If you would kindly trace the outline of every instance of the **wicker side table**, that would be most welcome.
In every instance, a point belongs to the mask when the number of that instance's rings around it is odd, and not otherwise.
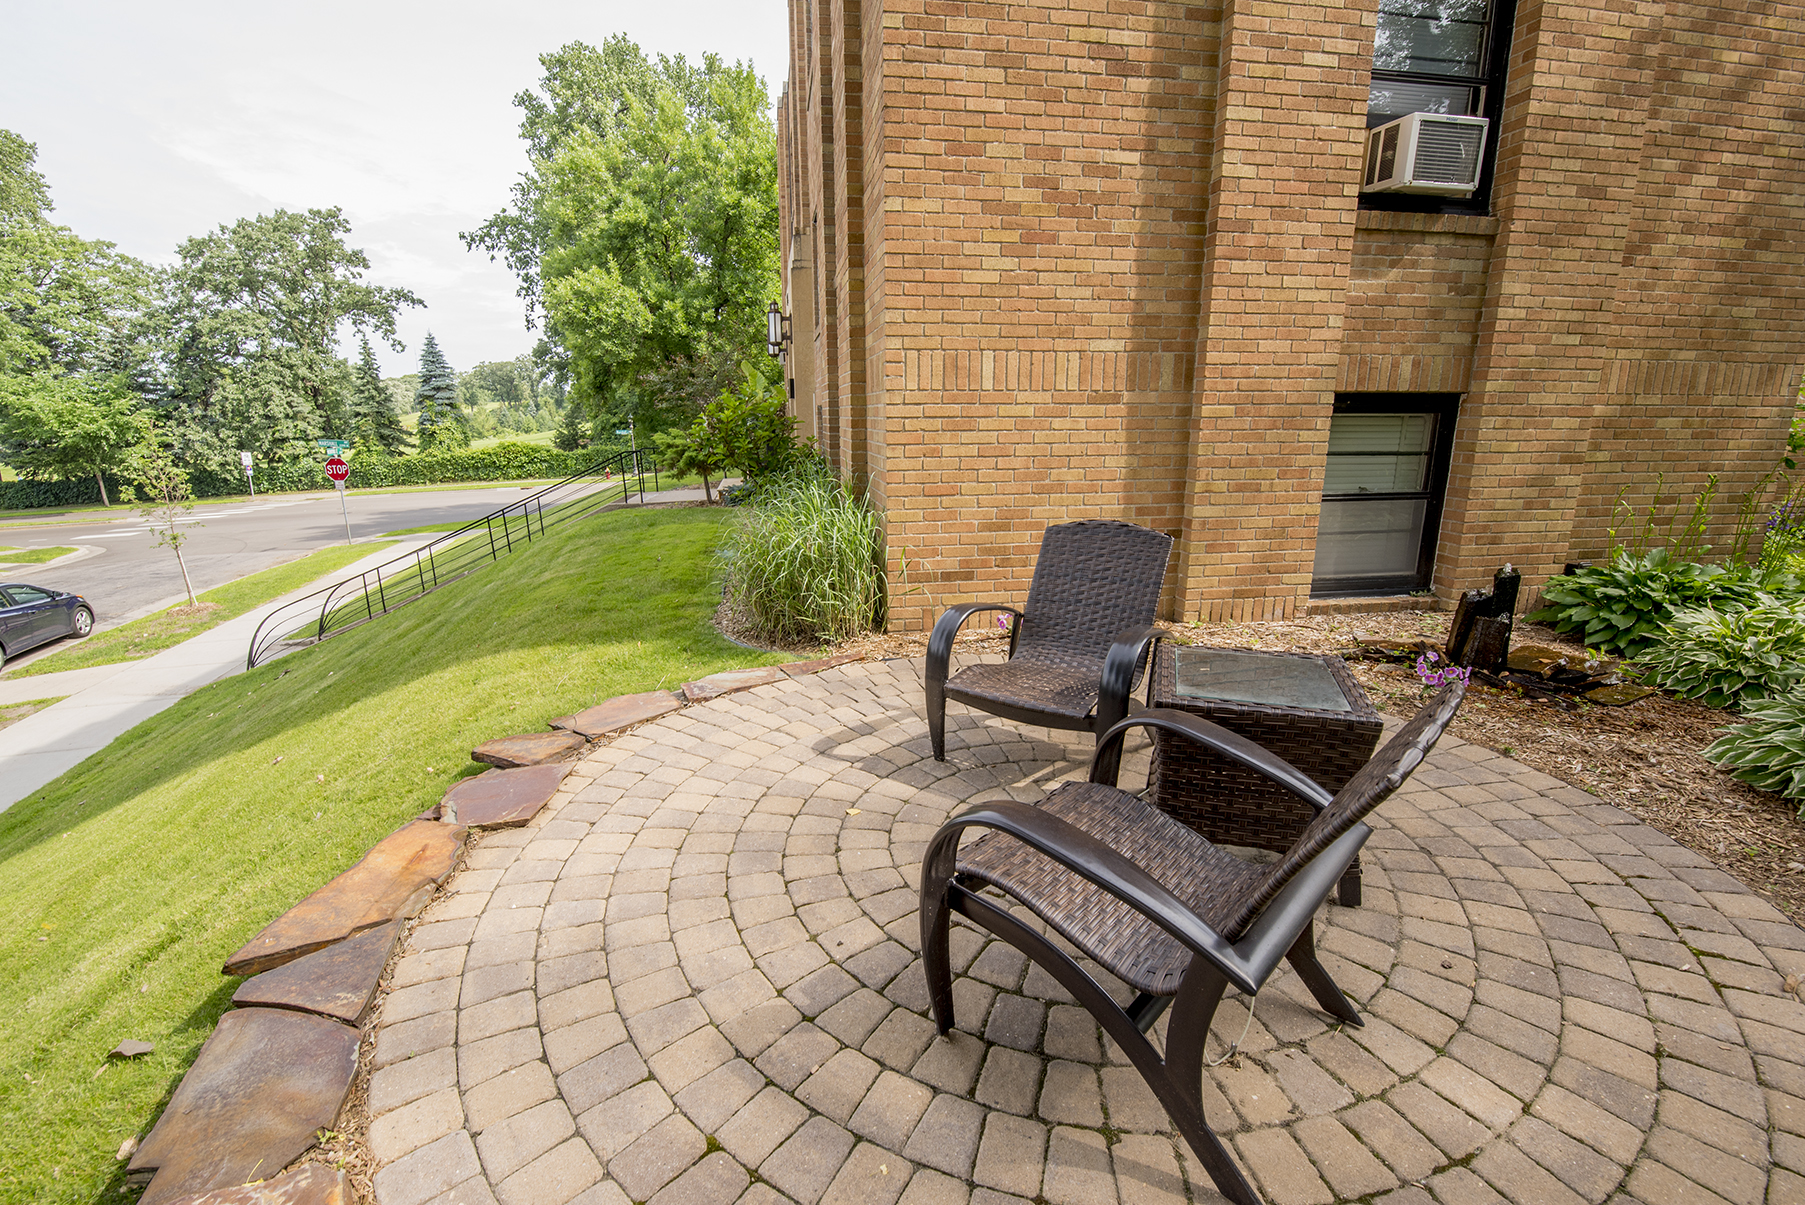
[[[1383,723],[1340,657],[1173,645],[1162,641],[1155,656],[1150,704],[1195,713],[1263,746],[1294,764],[1330,793],[1337,792],[1373,754]],[[1312,807],[1258,773],[1188,742],[1156,733],[1148,793],[1157,806],[1215,843],[1251,847],[1283,854],[1315,815]],[[1356,858],[1339,883],[1339,899],[1347,907],[1360,902],[1360,863]]]

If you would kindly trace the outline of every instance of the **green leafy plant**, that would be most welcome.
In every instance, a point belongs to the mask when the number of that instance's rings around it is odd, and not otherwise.
[[[1543,589],[1544,607],[1527,617],[1531,622],[1548,623],[1562,633],[1582,633],[1586,646],[1633,657],[1650,648],[1661,636],[1662,626],[1677,608],[1706,605],[1722,599],[1747,606],[1760,594],[1759,585],[1749,574],[1732,572],[1724,567],[1674,559],[1664,547],[1636,554],[1620,547],[1606,564],[1580,567],[1570,574],[1552,578]]]
[[[1741,609],[1683,608],[1675,610],[1658,642],[1636,659],[1647,680],[1680,697],[1698,700],[1713,708],[1738,707],[1785,693],[1805,679],[1805,613],[1794,605],[1764,594],[1754,606]]]
[[[1748,704],[1744,721],[1728,728],[1724,735],[1703,751],[1703,756],[1746,783],[1799,803],[1800,816],[1805,816],[1805,691],[1795,690],[1785,695]]]
[[[722,549],[729,598],[765,637],[787,641],[804,639],[841,640],[876,626],[883,606],[883,549],[880,516],[842,483],[811,474],[772,481],[760,490],[756,502],[743,508]]]

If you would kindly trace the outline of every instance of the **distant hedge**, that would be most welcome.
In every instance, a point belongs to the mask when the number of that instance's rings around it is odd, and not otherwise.
[[[477,481],[498,481],[569,476],[609,455],[625,450],[625,445],[597,446],[569,453],[541,444],[505,442],[481,449],[455,449],[401,457],[353,456],[348,484],[352,489]],[[0,510],[23,509],[100,504],[98,483],[89,478],[51,481],[16,481],[0,483]],[[331,489],[322,461],[305,461],[258,467],[253,477],[258,494]],[[194,473],[191,482],[197,498],[245,494],[243,474],[203,470]],[[108,498],[118,502],[120,484],[108,476]]]

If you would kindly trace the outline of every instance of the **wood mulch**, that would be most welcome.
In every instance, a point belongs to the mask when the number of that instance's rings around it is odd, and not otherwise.
[[[1741,783],[1701,757],[1701,753],[1737,715],[1656,695],[1622,708],[1583,704],[1573,713],[1474,682],[1451,732],[1562,780],[1620,808],[1703,855],[1799,921],[1805,921],[1805,825],[1783,799]],[[1421,636],[1445,641],[1450,615],[1435,611],[1306,617],[1289,621],[1166,625],[1176,640],[1213,645],[1342,655],[1376,707],[1399,717],[1412,714],[1425,692],[1412,667],[1360,657],[1359,637],[1403,638]],[[876,657],[916,657],[926,654],[926,633],[867,634],[827,650]],[[1518,622],[1512,644],[1536,643],[1584,658],[1584,647],[1544,627]],[[1006,637],[973,622],[960,640],[960,651],[1004,650]],[[757,644],[739,624],[729,628],[742,643]],[[806,645],[784,650],[820,655],[820,645]]]

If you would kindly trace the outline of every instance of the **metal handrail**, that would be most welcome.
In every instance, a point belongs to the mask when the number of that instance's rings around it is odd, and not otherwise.
[[[314,644],[391,612],[505,556],[566,521],[631,503],[635,492],[642,504],[646,494],[644,479],[649,473],[657,490],[657,469],[644,449],[633,449],[608,455],[580,471],[521,500],[495,510],[398,557],[277,608],[262,620],[253,636],[247,653],[246,670],[289,651]]]

